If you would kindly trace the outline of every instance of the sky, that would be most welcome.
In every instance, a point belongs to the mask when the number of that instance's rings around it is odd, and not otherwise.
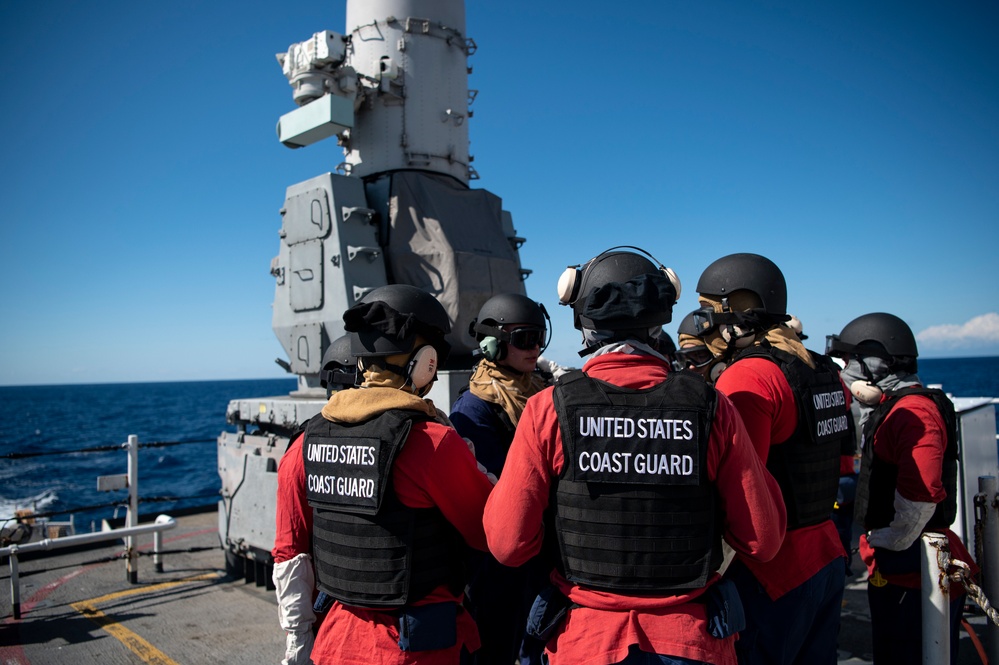
[[[466,33],[477,42],[468,86],[479,91],[468,127],[479,180],[471,184],[500,196],[520,235],[529,296],[544,303],[553,317],[554,338],[545,355],[565,365],[579,366],[580,339],[567,308],[558,307],[555,286],[562,271],[616,245],[638,245],[678,272],[684,287],[669,332],[697,305],[695,283],[712,260],[737,251],[763,254],[780,266],[788,285],[788,310],[802,319],[809,347],[822,351],[824,338],[864,312],[889,311],[905,319],[916,333],[922,358],[999,355],[999,39],[999,4],[985,0],[945,4],[923,1],[843,2],[672,0],[568,3],[468,0]],[[8,0],[0,4],[0,256],[6,277],[0,283],[0,385],[266,378],[287,376],[273,360],[285,354],[270,326],[275,285],[268,268],[279,247],[280,214],[286,187],[333,169],[344,157],[332,140],[291,151],[276,140],[275,123],[295,106],[275,55],[320,30],[345,31],[345,1],[88,2]]]

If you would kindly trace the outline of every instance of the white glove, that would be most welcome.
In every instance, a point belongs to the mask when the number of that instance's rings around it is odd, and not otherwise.
[[[895,516],[890,525],[884,528],[875,529],[867,534],[867,541],[873,547],[877,547],[895,551],[901,551],[910,547],[921,534],[925,526],[935,511],[936,504],[929,502],[916,502],[903,498],[896,489],[894,502]]]
[[[536,362],[537,367],[543,371],[549,373],[556,379],[571,370],[571,368],[567,368],[560,365],[554,361],[548,359],[543,356],[539,356]]]
[[[484,465],[476,459],[477,468],[490,480],[494,486],[498,480],[496,476],[488,471]],[[475,455],[475,450],[474,443],[467,437],[462,437],[474,457]]]
[[[278,603],[278,615],[280,627],[286,632],[286,653],[281,665],[308,665],[313,644],[312,626],[315,620],[313,608],[313,592],[315,588],[315,577],[310,555],[305,552],[289,560],[275,564],[272,576]]]
[[[314,636],[311,627],[301,632],[290,632],[286,633],[286,645],[285,658],[281,661],[281,665],[311,665],[312,662],[310,657],[314,642]]]
[[[488,478],[493,485],[496,485],[498,481],[497,477],[486,469],[481,463],[477,462],[477,466],[480,471]]]

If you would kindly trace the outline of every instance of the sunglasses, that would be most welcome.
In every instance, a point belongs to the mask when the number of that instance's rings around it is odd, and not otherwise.
[[[508,332],[503,336],[508,336],[507,342],[514,347],[523,350],[531,350],[542,345],[544,341],[546,331],[544,328],[528,327],[514,329]]]

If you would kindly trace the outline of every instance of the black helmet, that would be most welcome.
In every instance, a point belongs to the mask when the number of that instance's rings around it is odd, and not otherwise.
[[[543,305],[530,299],[525,295],[514,293],[505,293],[493,296],[483,304],[476,318],[469,324],[469,332],[479,343],[484,356],[489,360],[501,360],[506,357],[507,348],[499,343],[509,344],[522,349],[532,349],[537,345],[544,351],[550,338],[546,338],[549,316]],[[522,328],[510,331],[502,329],[505,324],[527,324]],[[492,338],[485,346],[481,343],[488,338]]]
[[[653,334],[649,341],[650,346],[660,354],[667,357],[671,357],[676,353],[677,349],[676,344],[668,332],[660,327],[658,334]]]
[[[357,357],[376,357],[408,353],[413,350],[418,334],[437,350],[440,364],[444,362],[450,350],[450,346],[444,339],[451,329],[449,318],[445,309],[430,293],[411,285],[395,284],[376,288],[369,292],[356,304],[344,312],[345,329],[352,334],[351,352]]]
[[[496,330],[504,325],[515,323],[524,323],[544,330],[548,328],[547,322],[548,316],[543,305],[532,300],[524,295],[513,293],[502,293],[494,296],[487,300],[480,309],[476,318],[472,322],[469,327],[470,334],[480,341],[486,336],[495,336]]]
[[[770,260],[760,255],[748,253],[737,253],[720,258],[709,265],[702,274],[698,282],[696,289],[699,294],[727,297],[734,291],[747,290],[757,295],[761,302],[765,313],[779,317],[786,315],[787,299],[786,282],[780,269]]]
[[[876,342],[893,358],[916,358],[918,354],[915,338],[909,326],[900,318],[891,314],[878,312],[862,315],[846,325],[839,335],[827,335],[827,355],[850,355],[856,353],[878,355],[869,349],[858,348],[865,343]]]
[[[641,339],[647,338],[649,329],[671,322],[672,308],[680,293],[679,281],[672,270],[655,264],[644,256],[628,251],[607,251],[594,258],[581,268],[569,267],[559,280],[560,303],[573,306],[575,329],[606,330],[639,334]]]
[[[686,315],[681,321],[678,327],[677,334],[680,335],[687,335],[696,337],[699,331],[695,322],[694,313],[692,312]]]
[[[344,387],[353,386],[356,380],[356,360],[351,351],[351,335],[346,334],[339,337],[330,344],[323,356],[321,369],[319,374],[320,384],[323,388],[327,388],[328,392]]]

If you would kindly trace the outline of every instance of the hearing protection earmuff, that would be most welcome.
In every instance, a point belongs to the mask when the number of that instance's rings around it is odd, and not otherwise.
[[[723,340],[728,344],[733,346],[737,349],[747,348],[754,340],[755,336],[753,332],[737,324],[735,325],[726,325],[721,327],[720,333]]]
[[[710,368],[708,379],[710,383],[715,383],[722,372],[727,368],[727,364],[724,362],[719,362]]]
[[[674,270],[667,267],[645,250],[634,246],[623,245],[610,248],[597,255],[582,265],[568,266],[559,277],[557,285],[557,291],[560,304],[565,305],[573,305],[578,298],[585,273],[588,267],[601,257],[618,249],[630,249],[641,253],[651,259],[658,269],[672,284],[676,292],[676,301],[679,301],[681,293],[681,283]]]
[[[478,344],[483,356],[486,360],[494,362],[499,361],[505,358],[507,352],[506,345],[501,342],[496,336],[485,336]]]
[[[857,380],[851,383],[850,389],[852,394],[858,401],[867,406],[874,406],[879,404],[884,392],[875,384],[867,380]]]
[[[425,345],[417,349],[413,354],[406,368],[406,377],[415,389],[420,390],[430,384],[434,379],[437,373],[438,363],[438,356],[437,351],[433,346]]]

